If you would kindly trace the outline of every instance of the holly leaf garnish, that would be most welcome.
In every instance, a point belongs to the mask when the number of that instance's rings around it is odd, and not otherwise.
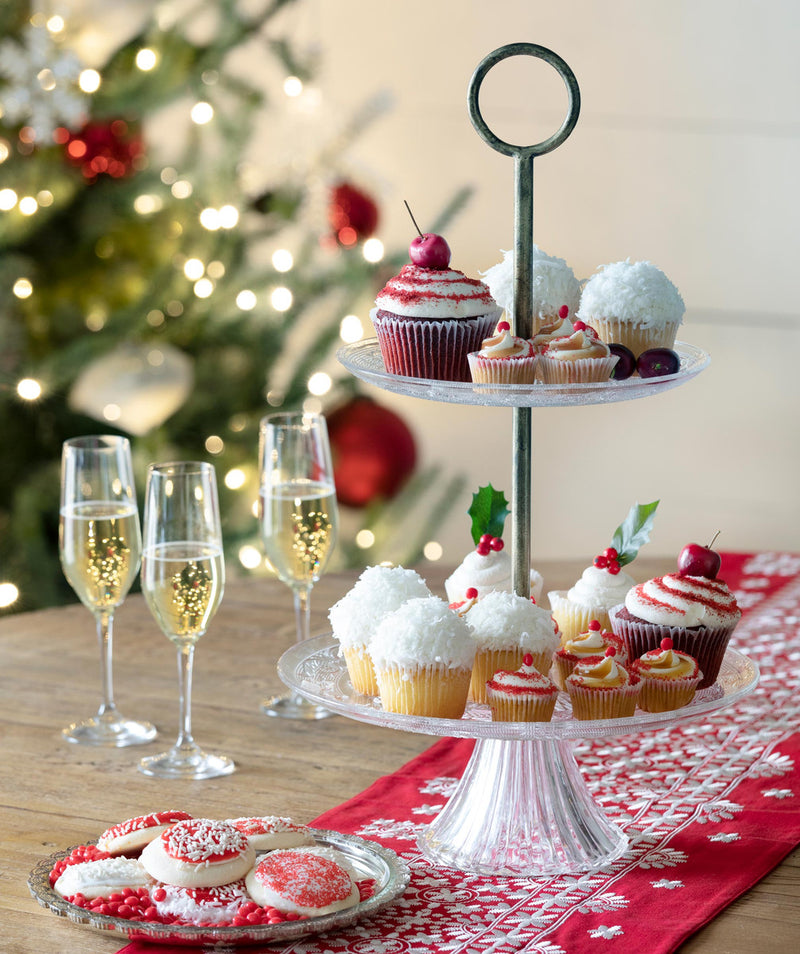
[[[660,501],[656,501],[643,505],[635,504],[630,510],[623,523],[615,530],[611,545],[618,551],[617,562],[623,566],[633,561],[637,555],[639,548],[649,541],[651,531],[654,521],[655,512]]]
[[[488,534],[492,537],[502,538],[505,520],[509,513],[508,503],[502,491],[496,491],[490,483],[473,494],[472,503],[467,512],[472,519],[471,531],[473,542],[477,545],[483,535]]]

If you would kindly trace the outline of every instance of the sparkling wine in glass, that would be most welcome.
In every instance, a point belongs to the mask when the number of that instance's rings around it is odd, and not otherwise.
[[[82,436],[65,441],[62,450],[59,549],[63,572],[79,599],[94,615],[100,648],[103,701],[95,717],[71,725],[63,730],[64,739],[74,743],[114,746],[118,747],[145,743],[155,738],[156,730],[150,723],[127,719],[119,712],[114,701],[112,670],[114,612],[124,600],[139,569],[141,554],[141,539],[129,440],[120,436]]]
[[[324,417],[318,414],[298,412],[274,414],[263,418],[260,425],[259,456],[260,475],[259,522],[267,561],[281,580],[293,590],[298,642],[310,636],[310,590],[324,570],[335,544],[338,526],[338,514],[329,441]],[[298,692],[268,700],[262,707],[267,715],[299,719],[318,719],[330,715],[329,711],[304,699]]]
[[[224,590],[225,570],[216,477],[213,466],[205,462],[178,462],[149,465],[143,525],[144,531],[141,579],[141,587],[149,608],[163,632],[177,647],[180,720],[179,735],[173,747],[165,753],[142,759],[138,768],[146,775],[164,778],[201,779],[230,774],[236,766],[228,756],[207,754],[193,740],[191,722],[191,695],[195,644],[205,633],[220,604]]]

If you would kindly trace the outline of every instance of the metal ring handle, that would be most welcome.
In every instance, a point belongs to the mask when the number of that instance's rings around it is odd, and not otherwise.
[[[559,146],[571,133],[577,122],[580,110],[580,92],[576,77],[564,60],[551,50],[536,44],[520,42],[501,47],[486,56],[477,67],[470,81],[468,96],[469,114],[475,130],[486,143],[501,154],[519,157],[532,157],[546,154]],[[534,145],[519,146],[508,143],[498,137],[489,129],[480,111],[478,100],[480,87],[488,71],[502,60],[517,55],[525,55],[537,57],[550,64],[562,76],[569,95],[569,108],[568,113],[560,129],[547,139]]]

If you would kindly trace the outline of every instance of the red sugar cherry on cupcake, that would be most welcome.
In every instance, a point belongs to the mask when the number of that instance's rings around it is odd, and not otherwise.
[[[523,658],[523,665],[530,668],[533,664],[533,657],[531,653],[526,653]]]
[[[611,645],[607,647],[604,655],[607,657],[614,657],[617,651],[615,646]]]
[[[671,638],[667,637],[661,640],[660,648],[665,651],[671,650],[673,646],[673,642]]]
[[[562,305],[558,312],[558,316],[563,320],[568,316],[569,310],[568,305]]]
[[[474,587],[469,587],[464,594],[467,599],[477,599],[478,595],[478,590]]]
[[[590,631],[596,632],[601,630],[601,625],[599,621],[594,619],[589,622],[588,628]]]
[[[573,323],[573,327],[574,331],[585,331],[587,327],[583,321],[578,320]]]
[[[496,330],[500,332],[510,331],[510,323],[506,321],[502,321],[498,323]]]

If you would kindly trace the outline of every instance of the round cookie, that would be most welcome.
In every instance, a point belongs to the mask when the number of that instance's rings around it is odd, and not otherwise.
[[[217,924],[230,923],[241,905],[250,900],[243,878],[234,882],[217,886],[198,888],[189,888],[168,884],[161,885],[151,891],[151,898],[159,915],[177,917],[180,921],[195,924]]]
[[[191,819],[177,822],[144,848],[139,860],[152,877],[162,882],[188,888],[210,887],[227,884],[243,877],[255,863],[255,850],[244,834],[228,823],[207,819]]]
[[[244,834],[256,851],[267,851],[276,849],[297,847],[305,845],[311,846],[315,844],[315,840],[308,826],[295,823],[291,818],[276,816],[264,816],[260,817],[244,817],[226,820],[231,825]]]
[[[246,875],[246,885],[251,897],[262,907],[273,907],[283,912],[291,912],[312,917],[327,914],[353,906],[359,902],[360,896],[358,887],[344,868],[332,860],[302,849],[275,850],[267,855]]]
[[[97,848],[112,855],[120,855],[139,850],[162,833],[167,828],[178,821],[190,819],[191,814],[177,810],[170,810],[131,818],[104,831],[98,839]]]
[[[71,897],[77,894],[81,894],[88,899],[107,897],[115,893],[120,893],[127,889],[136,889],[149,886],[152,882],[147,872],[139,860],[117,857],[113,857],[69,865],[58,878],[54,885],[54,890],[63,897]]]

